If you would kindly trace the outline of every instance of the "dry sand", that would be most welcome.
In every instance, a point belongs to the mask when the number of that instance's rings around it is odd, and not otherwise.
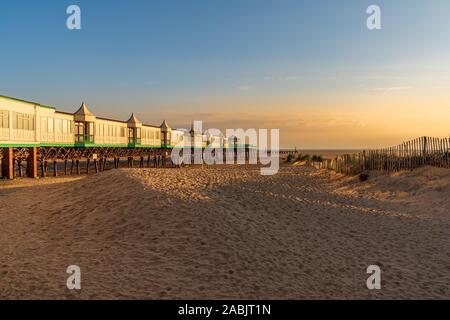
[[[323,157],[325,159],[333,159],[337,156],[338,156],[346,154],[353,154],[358,153],[362,150],[354,149],[305,149],[304,150],[300,150],[298,151],[302,154],[307,154],[311,156],[314,155],[319,155]]]
[[[0,298],[75,299],[99,298],[104,299],[127,298],[150,299],[169,298],[264,299],[367,298],[450,298],[450,268],[449,243],[450,237],[449,170],[427,169],[394,177],[378,176],[365,183],[305,167],[283,167],[278,175],[267,177],[260,176],[257,167],[208,167],[203,170],[199,168],[169,169],[120,169],[78,178],[48,178],[44,180],[20,180],[0,184]],[[382,290],[370,291],[366,288],[366,267],[376,263],[382,268]],[[80,266],[82,273],[82,290],[77,292],[66,289],[66,267],[73,264]]]

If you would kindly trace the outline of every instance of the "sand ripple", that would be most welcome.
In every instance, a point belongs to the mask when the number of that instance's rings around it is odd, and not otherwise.
[[[0,186],[0,280],[0,298],[62,298],[67,299],[114,298],[234,298],[288,299],[314,298],[450,298],[449,235],[449,220],[441,214],[435,218],[426,212],[440,210],[442,204],[431,202],[421,210],[385,197],[369,196],[324,173],[306,168],[282,168],[278,176],[260,177],[258,167],[209,167],[176,169],[120,169],[80,178],[52,178],[37,181],[23,180]],[[382,269],[382,291],[368,291],[365,286],[367,265],[378,264]],[[72,292],[65,287],[67,265],[78,264],[82,270],[82,291]]]

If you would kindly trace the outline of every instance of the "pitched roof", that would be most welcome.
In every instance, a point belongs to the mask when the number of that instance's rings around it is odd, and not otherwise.
[[[83,102],[81,106],[74,114],[76,115],[93,116],[95,115],[93,114],[92,114],[85,103]]]
[[[45,108],[51,109],[55,109],[55,107],[48,106],[44,105],[34,102],[21,99],[7,96],[1,95],[0,94],[0,98],[4,98],[10,100],[21,102],[38,106]]]
[[[171,129],[171,127],[167,124],[166,120],[164,120],[160,127],[162,128],[160,129]]]
[[[134,114],[133,112],[131,115],[131,116],[127,122],[131,124],[142,124],[142,123]]]

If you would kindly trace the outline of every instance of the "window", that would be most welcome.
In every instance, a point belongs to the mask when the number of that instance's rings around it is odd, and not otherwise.
[[[56,133],[63,133],[62,120],[60,119],[56,119],[55,122],[56,128],[55,128]]]
[[[54,131],[54,123],[53,118],[48,118],[48,131],[49,133],[53,133]]]
[[[83,135],[84,133],[84,126],[83,122],[76,122],[75,125],[75,133],[78,135]]]
[[[93,122],[89,122],[88,125],[88,127],[85,127],[90,129],[85,133],[88,135],[94,135],[94,124]]]
[[[0,128],[9,128],[9,112],[6,110],[0,110]]]
[[[18,129],[18,120],[17,113],[13,112],[12,115],[12,119],[13,121],[12,125],[13,129]]]
[[[14,112],[13,113],[13,129],[24,130],[34,130],[34,115],[25,114]]]
[[[42,117],[41,120],[41,132],[46,132],[48,131],[47,127],[48,123],[47,121],[48,121],[46,117]]]
[[[75,143],[84,143],[84,123],[82,122],[75,122],[74,126],[75,130]]]

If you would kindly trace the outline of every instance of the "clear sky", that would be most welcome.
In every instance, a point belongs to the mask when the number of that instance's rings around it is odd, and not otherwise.
[[[282,147],[327,148],[352,148],[386,146],[422,135],[447,137],[450,132],[450,0],[339,0],[130,0],[126,1],[86,0],[42,0],[38,1],[2,0],[0,6],[0,73],[0,94],[26,99],[54,106],[61,110],[74,112],[83,99],[97,115],[127,119],[132,110],[145,122],[159,124],[165,118],[173,127],[188,127],[192,119],[204,120],[207,126],[226,128],[244,127],[279,128]],[[70,31],[66,28],[66,8],[72,4],[80,5],[82,15],[82,30]],[[371,3],[381,6],[382,30],[371,31],[366,28],[366,9]]]

